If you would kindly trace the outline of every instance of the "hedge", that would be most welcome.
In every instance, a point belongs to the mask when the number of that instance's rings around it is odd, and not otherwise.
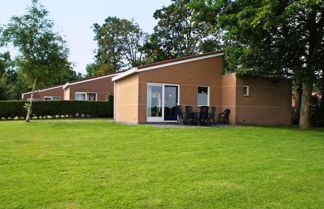
[[[51,116],[55,117],[57,116],[72,117],[84,115],[94,117],[113,117],[113,103],[111,98],[109,101],[34,101],[32,108],[32,116],[41,117],[47,116]],[[29,102],[25,101],[0,101],[0,119],[2,118],[9,119],[7,118],[25,117],[27,112],[24,106]]]

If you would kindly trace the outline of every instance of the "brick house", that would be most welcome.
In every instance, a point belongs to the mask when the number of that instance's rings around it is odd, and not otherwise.
[[[200,106],[215,106],[218,114],[226,109],[231,109],[230,120],[231,124],[275,125],[291,125],[291,82],[288,80],[282,80],[267,78],[245,77],[240,77],[234,74],[224,75],[223,58],[223,52],[215,52],[155,63],[130,69],[111,78],[115,85],[114,92],[114,117],[117,122],[137,123],[160,122],[167,122],[176,121],[177,117],[174,110],[176,105],[187,106],[193,106],[197,112]]]
[[[37,90],[34,96],[35,100],[79,100],[98,101],[102,101],[106,100],[107,95],[113,94],[114,90],[113,82],[112,82],[111,78],[119,74],[120,73],[109,73],[111,74],[102,75],[70,82],[64,84],[53,86],[46,88]],[[27,92],[22,94],[22,99],[27,100],[31,97],[31,92]]]

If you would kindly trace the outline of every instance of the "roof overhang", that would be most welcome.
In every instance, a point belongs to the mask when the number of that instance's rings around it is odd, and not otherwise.
[[[122,74],[120,73],[115,73],[113,74],[105,75],[93,78],[82,80],[70,83],[71,82],[67,82],[63,87],[63,89],[65,89],[70,86],[75,85],[82,83],[89,82],[96,80],[102,79],[115,76],[119,74]]]
[[[65,85],[61,85],[53,87],[37,90],[36,89],[35,93],[40,92],[46,91],[59,88],[61,88]],[[22,93],[22,96],[29,94],[30,94],[33,92],[32,91],[28,92]]]
[[[203,56],[195,57],[190,58],[176,61],[167,63],[163,63],[151,66],[140,68],[141,67],[137,68],[136,67],[126,71],[112,78],[112,82],[113,80],[114,82],[130,75],[141,72],[146,71],[152,70],[165,67],[191,62],[201,60],[210,58],[214,57],[223,56],[224,54],[223,52],[219,52],[219,53],[212,54],[208,54]]]

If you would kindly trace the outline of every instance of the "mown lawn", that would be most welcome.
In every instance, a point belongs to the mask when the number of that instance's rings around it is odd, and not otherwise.
[[[92,209],[99,208],[224,208],[278,208],[283,209],[324,208],[324,129],[313,129],[305,132],[294,128],[239,127],[235,128],[190,128],[186,129],[168,128],[160,128],[148,126],[129,126],[103,121],[35,121],[29,124],[22,122],[0,122],[0,208],[9,209],[65,208],[69,209],[86,208]]]

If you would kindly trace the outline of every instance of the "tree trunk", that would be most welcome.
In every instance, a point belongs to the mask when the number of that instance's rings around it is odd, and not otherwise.
[[[313,86],[313,82],[310,80],[303,82],[303,89],[301,102],[300,113],[299,128],[302,129],[308,129],[310,126],[310,109],[312,92]]]
[[[32,106],[34,98],[35,89],[37,81],[37,78],[35,78],[32,89],[32,91],[29,105],[28,105],[27,109],[26,122],[30,122],[30,118],[32,110]]]

